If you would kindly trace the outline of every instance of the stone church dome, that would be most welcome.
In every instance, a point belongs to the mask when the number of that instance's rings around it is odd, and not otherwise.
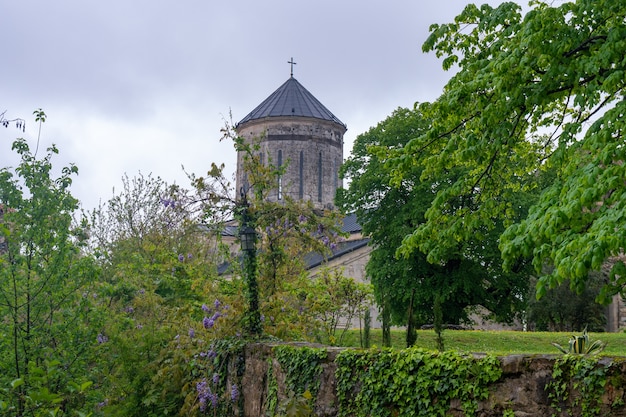
[[[275,190],[270,193],[269,200],[278,201],[288,196],[297,200],[311,201],[317,209],[332,208],[336,191],[341,185],[338,172],[343,160],[343,136],[347,129],[346,125],[342,122],[292,76],[238,123],[235,128],[239,136],[250,142],[258,142],[261,162],[285,167],[285,174],[278,179]],[[237,190],[249,185],[248,176],[244,171],[242,155],[238,155],[237,176]]]

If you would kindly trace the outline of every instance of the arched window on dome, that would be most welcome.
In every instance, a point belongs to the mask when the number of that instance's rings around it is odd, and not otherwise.
[[[334,190],[336,191],[338,188],[338,165],[337,160],[335,157],[333,160],[333,172],[332,170],[333,176],[333,182]]]
[[[304,197],[304,156],[303,151],[300,151],[299,164],[299,198],[301,201]]]
[[[278,175],[278,183],[277,196],[278,200],[282,200],[282,175]],[[278,159],[277,157],[278,163],[278,165],[279,171],[282,166],[282,150],[278,150]]]
[[[322,202],[322,177],[323,179],[322,170],[322,153],[320,150],[319,154],[318,165],[318,202]]]

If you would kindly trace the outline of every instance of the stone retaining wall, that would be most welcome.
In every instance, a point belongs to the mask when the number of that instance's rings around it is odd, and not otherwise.
[[[580,395],[578,390],[569,386],[567,401],[561,404],[563,410],[559,413],[550,406],[552,401],[545,385],[552,380],[555,361],[563,356],[557,355],[512,355],[499,358],[503,371],[500,379],[489,388],[490,395],[486,401],[479,402],[477,415],[483,417],[510,415],[518,417],[543,416],[575,416],[584,415],[580,410],[580,405],[572,406]],[[273,348],[279,344],[250,344],[245,349],[245,371],[241,381],[243,397],[243,416],[248,417],[267,417],[267,412],[269,385],[268,375],[273,375],[278,393],[278,401],[284,401],[289,390],[285,385],[285,375],[274,355]],[[610,367],[611,373],[610,381],[604,386],[599,413],[586,415],[613,416],[626,416],[625,398],[626,376],[626,361],[622,358],[606,358],[599,359],[597,367]],[[339,414],[335,374],[336,368],[335,359],[342,349],[329,347],[324,347],[328,354],[322,365],[321,385],[314,405],[315,415],[322,417],[333,417]],[[452,401],[449,412],[450,416],[464,416],[460,403]],[[318,345],[302,344],[301,346],[323,348]],[[271,366],[271,373],[267,373]]]

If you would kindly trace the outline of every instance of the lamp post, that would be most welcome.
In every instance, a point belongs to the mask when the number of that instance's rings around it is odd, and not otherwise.
[[[257,234],[254,227],[249,226],[252,222],[246,194],[242,187],[241,194],[241,198],[239,235],[243,257],[243,271],[247,289],[248,310],[245,316],[245,326],[250,334],[254,336],[260,335],[262,331],[260,316],[259,305],[258,284],[256,274],[256,242]]]

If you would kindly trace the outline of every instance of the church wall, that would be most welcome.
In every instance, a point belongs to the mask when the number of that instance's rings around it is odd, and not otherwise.
[[[365,283],[371,283],[366,275],[365,270],[366,265],[370,257],[371,250],[371,246],[364,246],[354,251],[332,260],[317,267],[311,269],[309,272],[310,277],[313,278],[320,273],[321,269],[326,267],[332,269],[342,268],[344,276],[352,278],[358,282]],[[379,310],[377,305],[370,305],[371,328],[381,328],[382,324],[379,318]],[[358,328],[362,324],[357,317],[350,324],[350,328]]]

